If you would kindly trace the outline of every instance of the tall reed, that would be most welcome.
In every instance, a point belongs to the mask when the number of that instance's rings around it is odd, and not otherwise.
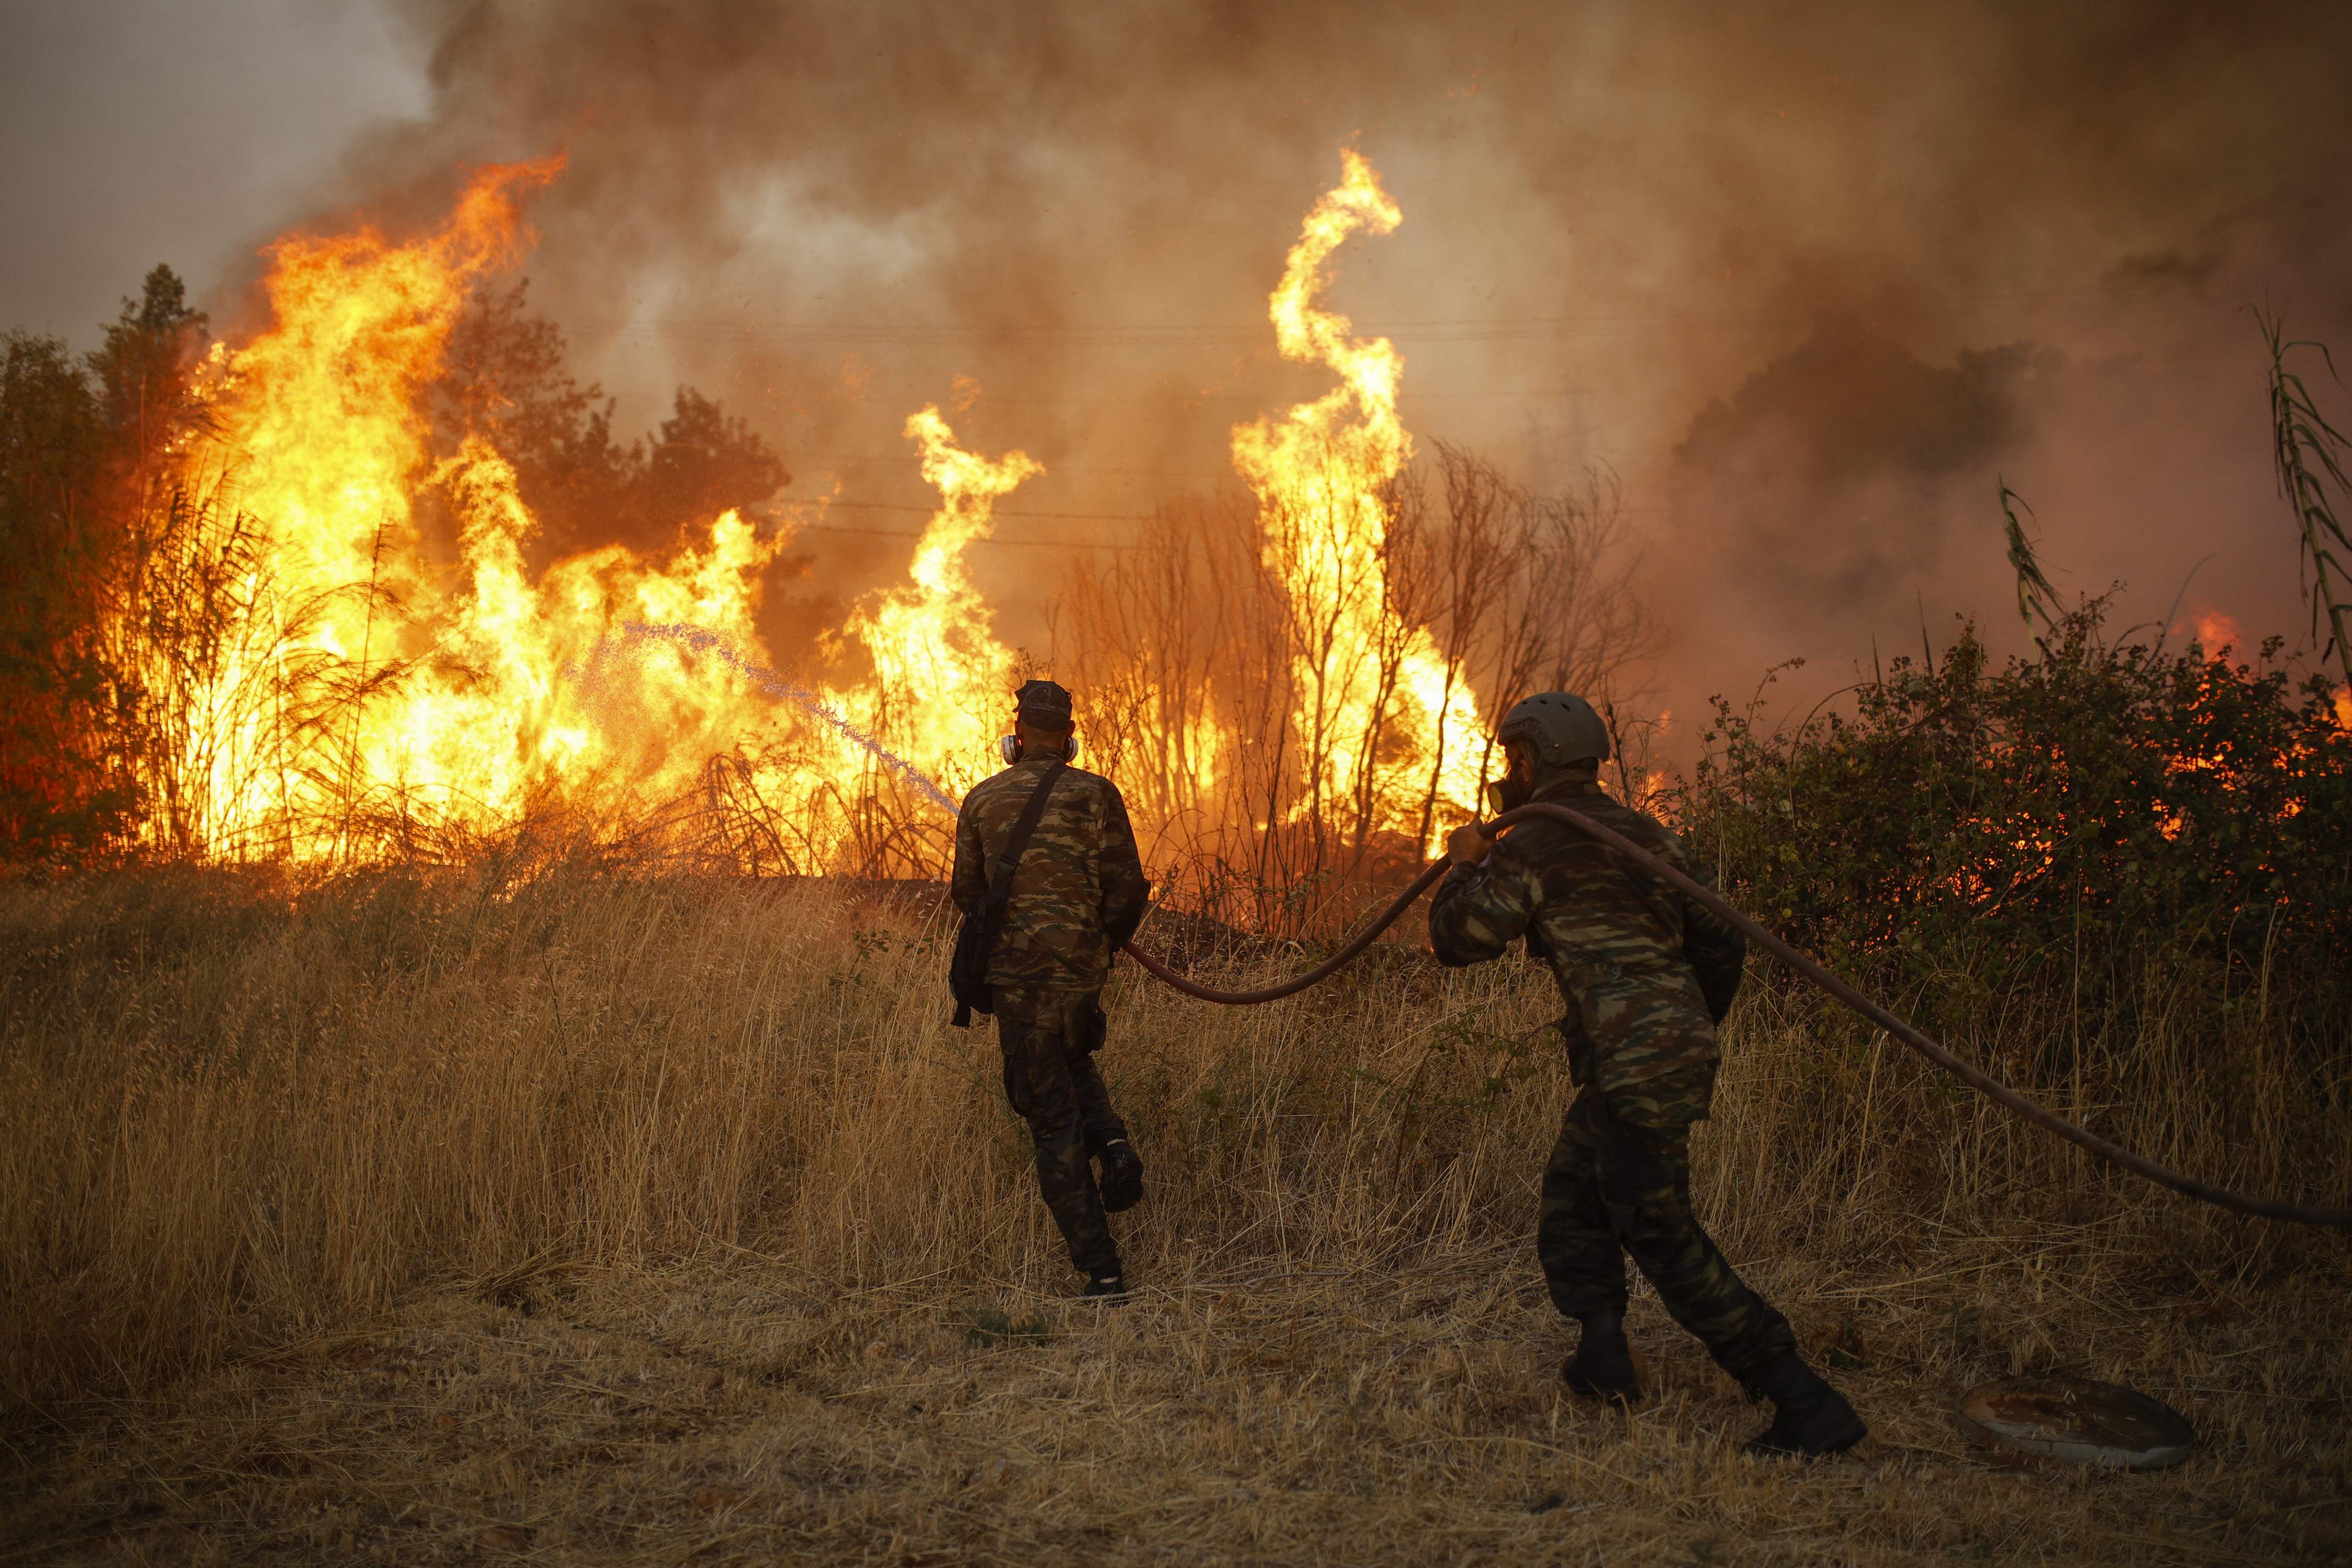
[[[153,1379],[345,1321],[432,1282],[511,1292],[544,1272],[756,1251],[842,1285],[1007,1280],[1058,1290],[1071,1279],[1033,1188],[1023,1130],[1003,1106],[992,1030],[946,1027],[941,919],[918,903],[839,883],[632,874],[563,864],[366,875],[301,888],[257,873],[147,874],[0,891],[0,1383],[19,1406]],[[1547,975],[1516,959],[1457,973],[1389,946],[1339,984],[1272,1007],[1217,1010],[1121,973],[1105,1068],[1151,1166],[1151,1201],[1119,1224],[1138,1275],[1165,1279],[1305,1261],[1360,1262],[1509,1242],[1532,1227],[1535,1175],[1570,1092],[1546,1023],[1559,1009]],[[2091,1168],[1801,996],[1759,984],[1735,1015],[1717,1115],[1700,1141],[1708,1215],[1737,1256],[1801,1245],[1810,1256],[1883,1268],[1929,1233],[2065,1223],[2130,1243],[2157,1265],[2211,1268],[2292,1262],[2301,1239],[2218,1217]],[[2044,1005],[1989,1007],[1953,1030],[1953,1044],[2153,1154],[2221,1181],[2324,1196],[2352,1183],[2352,1113],[2308,1093],[2258,995],[2214,998],[2157,963],[2126,1039]],[[1297,957],[1273,947],[1204,963],[1237,975],[1289,968]],[[2057,1057],[2040,1047],[2070,1029],[2083,1047]]]

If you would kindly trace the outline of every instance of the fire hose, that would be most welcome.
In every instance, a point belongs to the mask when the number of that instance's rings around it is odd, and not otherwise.
[[[1538,816],[1562,822],[1624,855],[1717,913],[1839,1002],[1980,1093],[2038,1128],[2059,1136],[2099,1158],[2190,1198],[2242,1215],[2352,1231],[2352,1210],[2292,1205],[2230,1192],[2189,1178],[2068,1121],[1973,1066],[1731,905],[1717,892],[1607,826],[1579,812],[1551,804],[1535,804],[1507,811],[1481,826],[1488,835]],[[1349,942],[1312,970],[1281,984],[1242,993],[1215,990],[1189,981],[1129,942],[1123,950],[1152,976],[1193,998],[1227,1005],[1255,1005],[1295,994],[1324,980],[1359,956],[1447,870],[1443,858],[1425,870]]]

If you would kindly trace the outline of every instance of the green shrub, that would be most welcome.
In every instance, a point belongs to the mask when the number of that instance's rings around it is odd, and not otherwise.
[[[2109,636],[2102,600],[2056,618],[2034,656],[1995,664],[1970,626],[1939,660],[1901,658],[1853,691],[1853,707],[1769,731],[1719,700],[1706,758],[1673,803],[1696,852],[1741,906],[1840,968],[1937,1015],[2034,994],[2063,994],[2076,1015],[2127,1026],[2152,959],[2198,967],[2218,1002],[2252,999],[2282,1011],[2292,1037],[2318,1059],[2339,1058],[2352,959],[2352,743],[2325,678],[2295,679],[2271,639],[2252,665],[2193,642],[2179,648]]]

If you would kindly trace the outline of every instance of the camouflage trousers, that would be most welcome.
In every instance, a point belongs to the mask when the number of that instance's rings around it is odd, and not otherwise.
[[[1573,1103],[1544,1174],[1538,1250],[1552,1300],[1564,1315],[1624,1310],[1628,1292],[1623,1257],[1630,1254],[1676,1322],[1698,1339],[1723,1369],[1746,1384],[1760,1367],[1796,1348],[1787,1320],[1744,1284],[1698,1222],[1690,1204],[1689,1128],[1706,1112],[1714,1069],[1711,1064],[1602,1094],[1588,1084]]]
[[[1090,1161],[1108,1142],[1128,1138],[1127,1128],[1113,1109],[1091,1054],[1090,1028],[1098,1010],[1099,991],[1009,990],[998,988],[994,999],[1007,1100],[1029,1125],[1041,1194],[1066,1240],[1073,1266],[1090,1275],[1117,1270],[1119,1265]]]

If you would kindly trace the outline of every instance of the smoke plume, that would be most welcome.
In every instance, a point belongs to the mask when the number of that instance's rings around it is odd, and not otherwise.
[[[1402,349],[1409,426],[1485,451],[1532,484],[1562,487],[1596,464],[1622,478],[1645,592],[1668,638],[1649,691],[1681,737],[1706,693],[1746,694],[1765,664],[1801,654],[1816,663],[1789,691],[1809,699],[1877,646],[1913,646],[1975,613],[2014,641],[1995,486],[2004,479],[2035,509],[2044,561],[2069,589],[2130,584],[2129,612],[2160,621],[2174,604],[2223,610],[2253,633],[2301,631],[2293,536],[2267,472],[2261,343],[2245,305],[2283,310],[2294,332],[2352,345],[2344,292],[2352,110],[2339,87],[2352,14],[2334,5],[967,5],[897,0],[851,6],[689,0],[408,0],[402,16],[431,49],[432,112],[372,135],[351,153],[368,212],[394,223],[439,212],[464,164],[564,151],[568,171],[535,205],[534,294],[630,413],[649,414],[689,381],[757,423],[796,476],[791,496],[836,495],[824,531],[805,534],[819,588],[839,595],[899,571],[929,500],[898,426],[925,401],[967,402],[957,428],[980,451],[1024,447],[1048,469],[1013,501],[977,570],[1011,641],[1038,647],[1068,543],[1119,544],[1159,499],[1229,481],[1229,429],[1324,384],[1276,357],[1263,307],[1297,221],[1352,143],[1377,162],[1404,225],[1345,252],[1335,303]]]

